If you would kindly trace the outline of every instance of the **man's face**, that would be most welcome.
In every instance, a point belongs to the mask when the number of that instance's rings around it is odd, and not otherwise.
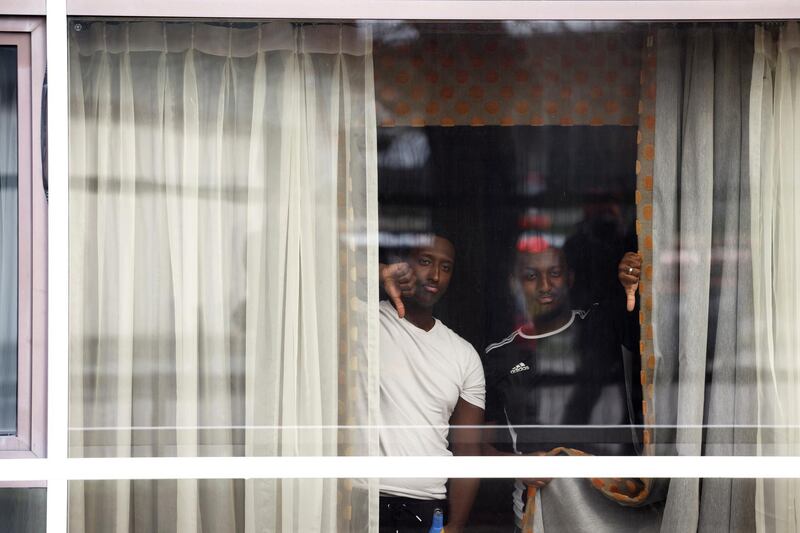
[[[519,253],[517,260],[517,278],[522,288],[525,298],[529,318],[535,322],[539,320],[547,320],[555,317],[569,309],[569,290],[572,284],[573,278],[572,272],[567,269],[563,252],[559,249],[549,248],[539,253]]]
[[[409,258],[409,263],[415,274],[417,279],[415,292],[412,298],[420,307],[432,307],[445,293],[449,285],[453,270],[455,253],[454,246],[449,240],[436,236],[429,246],[420,247],[413,250]]]

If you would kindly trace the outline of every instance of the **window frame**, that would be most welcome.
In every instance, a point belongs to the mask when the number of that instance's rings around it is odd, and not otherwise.
[[[4,0],[3,7],[3,14],[6,15],[39,16],[44,16],[46,13],[46,0]]]
[[[599,20],[640,21],[761,20],[798,18],[798,7],[793,0],[763,0],[757,3],[750,0],[458,0],[342,0],[327,3],[316,0],[274,0],[270,2],[255,0],[239,0],[227,6],[211,0],[183,0],[179,2],[163,2],[159,0],[143,0],[133,3],[116,0],[65,0],[67,16],[102,17],[142,17],[241,18],[315,20],[422,20],[459,21],[472,20]]]
[[[133,3],[116,0],[46,0],[49,78],[49,157],[50,179],[53,201],[49,208],[49,251],[53,266],[49,273],[49,311],[48,336],[51,349],[48,407],[49,457],[31,469],[17,462],[5,473],[0,469],[0,481],[14,475],[40,476],[48,479],[47,533],[64,532],[67,528],[67,480],[89,479],[304,478],[337,477],[453,477],[467,473],[479,477],[629,477],[633,476],[670,477],[795,477],[800,465],[800,457],[543,457],[527,459],[512,457],[386,458],[375,457],[151,458],[80,459],[67,457],[68,408],[68,221],[68,115],[67,16],[155,18],[261,18],[308,20],[430,20],[453,21],[480,20],[534,20],[707,21],[800,19],[800,4],[790,0],[767,0],[757,3],[747,0],[646,0],[638,3],[622,0],[497,0],[343,0],[329,5],[311,0],[277,0],[265,3],[258,0],[240,0],[228,6],[209,0],[184,0],[172,3],[150,0]]]
[[[42,177],[41,108],[44,73],[44,21],[40,18],[7,18],[0,21],[0,45],[11,45],[17,47],[18,99],[18,266],[17,429],[16,435],[0,437],[0,460],[11,458],[40,458],[46,456],[47,351],[46,346],[46,275],[47,271],[46,210]]]

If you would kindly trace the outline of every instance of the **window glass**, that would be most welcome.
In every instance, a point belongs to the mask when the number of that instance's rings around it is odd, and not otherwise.
[[[794,91],[797,24],[486,23],[333,23],[74,20],[70,23],[70,444],[74,456],[568,454],[717,455],[798,453],[796,401],[796,313],[790,293],[797,267],[793,236],[795,145],[790,94]],[[385,487],[386,491],[434,497],[445,493],[442,479],[434,486]]]
[[[417,280],[400,300],[408,314],[402,319],[387,306],[381,316],[381,412],[387,425],[380,433],[390,455],[435,455],[464,452],[424,425],[432,419],[445,426],[458,416],[447,396],[448,388],[456,390],[455,398],[484,409],[484,446],[465,450],[474,453],[508,454],[553,453],[624,455],[643,453],[643,398],[638,308],[626,309],[626,294],[618,276],[622,261],[641,273],[636,223],[638,138],[646,88],[647,26],[627,24],[481,23],[422,24],[400,23],[375,26],[375,48],[381,255],[387,265],[408,264]],[[453,256],[442,272],[426,256],[442,240]],[[443,487],[443,479],[437,487],[382,486],[382,490],[405,495],[421,489],[429,496]],[[426,393],[430,385],[419,377],[427,371],[439,376],[438,398]],[[430,340],[446,325],[451,338],[439,343]],[[481,395],[470,393],[474,373],[480,375]],[[436,401],[450,408],[437,418]],[[419,450],[416,442],[436,442]],[[426,322],[433,315],[438,320],[433,328]],[[438,347],[451,342],[460,349]]]
[[[0,514],[3,518],[3,531],[10,533],[44,533],[46,529],[46,488],[0,488]]]
[[[13,46],[0,46],[0,310],[0,436],[14,436],[17,432],[17,382],[18,294],[18,179],[17,76],[17,48]]]
[[[431,313],[422,309],[435,300],[434,315],[481,356],[486,384],[485,419],[495,430],[488,453],[564,453],[672,455],[796,454],[796,404],[794,306],[774,284],[797,268],[787,230],[794,227],[793,208],[779,214],[794,183],[794,129],[782,130],[796,111],[788,104],[797,57],[788,43],[796,39],[797,23],[769,25],[748,24],[666,25],[518,22],[446,24],[397,23],[375,26],[375,47],[381,258],[390,265],[410,264],[417,282],[403,297],[419,310],[416,325],[427,332]],[[468,401],[469,357],[448,353],[444,370],[431,363],[405,364],[405,383],[423,383],[419,376],[431,371]],[[402,404],[394,424],[422,435],[426,419],[447,420],[413,399],[421,396],[398,385],[380,412]],[[455,259],[445,283],[431,278],[430,259],[419,265],[419,252],[433,235],[448,241]],[[384,371],[386,359],[413,358],[413,349],[388,352],[386,346],[416,346],[411,333],[401,341],[381,344],[382,384],[395,385],[401,373]],[[444,433],[439,433],[439,452],[445,451]],[[387,326],[385,339],[399,339]],[[419,353],[436,353],[433,343]]]
[[[796,168],[800,168],[795,101],[800,35],[796,21],[778,24],[464,23],[367,22],[350,23],[74,20],[70,20],[70,454],[74,457],[184,456],[713,455],[800,455],[797,368]],[[200,480],[72,482],[69,492],[75,531],[116,529],[123,523],[142,529],[239,531],[264,522],[286,531],[358,530],[396,512],[420,525],[440,503],[455,522],[466,522],[476,489],[475,516],[528,530],[568,521],[576,529],[690,531],[695,524],[787,518],[797,483],[714,480],[529,480],[527,484],[456,479],[393,478],[361,482]],[[504,517],[493,519],[492,501],[505,508]],[[760,494],[790,494],[767,504]],[[424,501],[422,516],[408,505]]]
[[[123,525],[130,533],[205,531],[236,533],[259,528],[269,531],[368,532],[370,516],[368,482],[362,480],[340,479],[187,479],[183,480],[144,480],[74,481],[69,484],[70,531],[74,533],[113,531]]]
[[[194,531],[241,532],[256,524],[277,531],[369,531],[368,516],[379,532],[428,531],[434,521],[437,508],[443,512],[443,524],[451,524],[452,512],[445,499],[429,501],[384,495],[370,508],[363,480],[306,479],[244,480],[239,479],[191,480],[152,480],[72,481],[69,486],[70,531],[77,533],[112,530],[123,526],[132,533]],[[478,533],[551,529],[573,531],[631,532],[672,531],[709,527],[713,531],[755,531],[758,522],[769,532],[794,525],[794,509],[776,498],[756,500],[756,492],[777,493],[794,490],[797,479],[663,478],[597,478],[515,479],[489,478],[480,480],[480,488],[464,531]],[[13,494],[18,514],[22,507],[20,493],[30,493],[44,499],[44,490],[0,489],[0,506]],[[283,501],[279,510],[265,503],[276,497]],[[668,504],[670,498],[683,502],[685,507],[674,507]],[[711,495],[700,499],[698,490]],[[205,503],[198,506],[190,495]],[[10,531],[41,531],[35,528]]]
[[[377,369],[367,355],[376,339],[367,319],[376,259],[367,246],[367,209],[374,209],[375,128],[371,47],[366,33],[358,27],[338,25],[298,25],[285,22],[247,24],[74,21],[70,30],[71,116],[70,324],[71,334],[71,453],[76,456],[135,455],[375,455],[378,442],[369,428],[375,424]]]

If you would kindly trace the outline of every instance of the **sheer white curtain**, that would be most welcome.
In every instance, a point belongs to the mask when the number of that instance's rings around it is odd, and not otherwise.
[[[366,266],[377,264],[376,153],[371,37],[363,28],[336,25],[300,26],[284,23],[233,25],[145,22],[123,23],[72,23],[70,72],[70,291],[71,453],[76,456],[376,455],[377,436],[371,431],[342,432],[336,425],[373,425],[377,409],[376,318],[376,272]],[[335,480],[210,481],[77,483],[71,487],[71,531],[302,531],[365,530],[375,499],[374,487],[362,494]]]
[[[796,21],[780,26],[776,37],[762,27],[756,28],[755,51],[751,91],[750,142],[753,234],[754,296],[756,311],[756,353],[758,364],[759,431],[758,436],[759,455],[800,455],[800,336],[798,330],[800,315],[797,305],[800,300],[800,248],[797,243],[800,232],[800,97],[800,32]],[[757,485],[757,531],[796,532],[800,519],[800,480],[760,480]]]

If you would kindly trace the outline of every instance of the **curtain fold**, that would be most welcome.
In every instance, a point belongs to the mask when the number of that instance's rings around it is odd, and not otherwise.
[[[787,22],[772,32],[762,27],[756,27],[754,64],[752,69],[750,142],[753,232],[752,236],[755,309],[759,319],[755,333],[758,380],[758,455],[800,455],[800,378],[797,370],[800,366],[800,341],[797,303],[800,293],[797,282],[800,266],[797,239],[800,222],[797,211],[800,206],[800,189],[797,184],[800,167],[800,31],[797,22]],[[800,519],[800,480],[758,480],[756,498],[757,532],[795,532]]]
[[[366,232],[377,229],[367,192],[376,188],[375,131],[371,38],[363,28],[337,25],[303,26],[281,23],[231,25],[145,22],[115,23],[95,22],[73,26],[70,54],[71,134],[70,309],[71,332],[70,443],[72,456],[375,455],[378,437],[369,430],[355,433],[339,425],[372,426],[377,417],[376,333],[368,322],[377,286],[376,273],[365,265],[378,255]],[[356,486],[331,480],[181,480],[170,482],[73,483],[70,488],[71,529],[75,531],[342,531],[365,531],[376,510],[376,494],[368,482]]]
[[[717,28],[663,29],[657,33],[657,74],[653,228],[655,392],[656,423],[677,428],[658,428],[654,437],[657,455],[752,455],[753,434],[740,426],[755,423],[755,388],[752,326],[754,318],[750,258],[748,147],[749,74],[752,62],[752,34],[748,27],[726,26]],[[751,531],[754,526],[754,484],[747,480],[716,480],[674,479],[669,484],[661,531]]]

